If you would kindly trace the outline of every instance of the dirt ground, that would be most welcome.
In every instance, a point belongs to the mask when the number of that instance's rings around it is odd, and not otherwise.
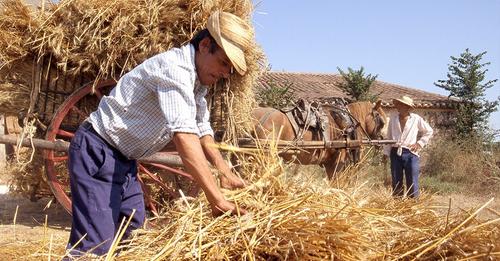
[[[432,199],[436,205],[443,206],[443,211],[446,211],[450,203],[451,198],[451,211],[457,212],[460,211],[466,211],[471,213],[475,210],[484,205],[493,198],[493,201],[486,206],[478,215],[478,219],[491,219],[500,218],[500,193],[499,191],[495,197],[485,196],[473,196],[460,194],[438,195],[434,195]]]
[[[0,248],[17,241],[36,241],[45,235],[52,235],[58,238],[63,237],[68,238],[71,224],[71,217],[61,206],[54,202],[46,209],[51,199],[42,199],[36,202],[32,202],[24,197],[6,194],[0,196],[0,236]],[[47,225],[44,224],[47,219]]]

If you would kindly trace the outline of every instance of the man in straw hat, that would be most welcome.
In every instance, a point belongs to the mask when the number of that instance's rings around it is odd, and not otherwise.
[[[145,218],[145,209],[142,190],[137,177],[137,164],[136,159],[154,154],[170,143],[174,144],[187,170],[203,190],[210,204],[214,216],[220,215],[228,211],[246,213],[246,210],[225,199],[218,187],[208,165],[207,160],[221,172],[221,187],[232,189],[244,187],[244,182],[234,174],[218,150],[214,146],[213,131],[209,122],[209,114],[205,97],[208,87],[223,79],[228,78],[234,69],[239,75],[245,75],[247,68],[244,54],[253,41],[253,32],[249,24],[235,15],[218,10],[209,17],[206,28],[195,35],[189,43],[179,48],[174,48],[150,58],[123,76],[108,96],[102,98],[98,108],[79,128],[71,142],[69,156],[69,168],[71,185],[73,222],[68,247],[72,255],[90,252],[96,255],[104,255],[109,249],[122,219],[131,217],[131,223],[127,231],[142,226]]]
[[[416,114],[411,112],[414,107],[413,100],[407,96],[402,96],[400,99],[393,99],[394,106],[397,110],[397,113],[393,113],[390,117],[387,134],[388,139],[397,140],[396,144],[384,147],[384,162],[389,155],[391,162],[391,171],[393,195],[399,197],[406,195],[417,199],[419,195],[419,152],[429,141],[433,134],[433,130],[427,122],[423,118]],[[403,188],[403,176],[406,180],[406,194]],[[421,137],[417,141],[417,134],[421,133]]]

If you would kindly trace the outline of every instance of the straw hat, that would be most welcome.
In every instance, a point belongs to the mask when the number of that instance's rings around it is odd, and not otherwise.
[[[410,97],[406,96],[402,96],[401,98],[397,99],[393,99],[393,103],[397,102],[410,106],[411,108],[415,108],[413,107],[415,106],[413,101]]]
[[[253,33],[249,24],[237,16],[223,11],[215,11],[209,18],[207,22],[207,28],[210,33],[217,43],[225,52],[233,66],[240,75],[244,75],[247,69],[244,51],[249,48],[253,40]]]

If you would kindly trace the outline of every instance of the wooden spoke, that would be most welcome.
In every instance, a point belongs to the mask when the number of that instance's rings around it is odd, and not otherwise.
[[[67,131],[60,129],[58,131],[57,129],[56,135],[65,137],[72,138],[74,137],[74,133],[72,132]]]
[[[154,216],[158,218],[159,216],[157,209],[154,203],[153,204],[154,199],[151,197],[151,193],[149,188],[145,185],[140,175],[137,175],[139,181],[141,186],[142,190],[148,193],[144,193],[145,201],[146,204],[150,209]]]
[[[170,167],[165,165],[153,163],[149,163],[147,164],[161,169],[163,169],[169,171],[178,175],[184,176],[185,177],[192,181],[194,181],[194,178],[189,174],[185,172],[175,168]]]
[[[104,95],[103,94],[101,91],[102,90],[97,89],[96,88],[94,93],[98,98],[100,101]]]
[[[49,159],[53,161],[53,162],[57,162],[66,161],[68,160],[68,156],[64,156],[58,157],[55,156]]]

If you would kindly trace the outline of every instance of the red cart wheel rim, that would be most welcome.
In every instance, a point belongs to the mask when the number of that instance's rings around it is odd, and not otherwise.
[[[84,120],[96,109],[101,98],[109,93],[116,83],[114,80],[105,80],[99,82],[95,88],[95,92],[92,92],[92,83],[82,87],[73,93],[63,102],[55,113],[53,117],[46,133],[46,140],[50,141],[61,140],[70,141],[82,121]],[[72,211],[69,180],[69,176],[67,170],[67,162],[68,156],[67,152],[57,152],[50,150],[45,150],[45,166],[48,183],[54,195],[59,203],[71,214]],[[160,174],[153,171],[147,170],[152,168],[160,169],[161,174],[167,173],[182,176],[192,181],[193,179],[190,175],[180,170],[166,166],[155,164],[148,164],[147,166],[139,163],[139,171],[146,179],[146,186],[140,178],[143,189],[145,198],[145,202],[150,210],[156,215],[158,210],[155,205],[155,201],[149,193],[148,185],[153,185],[159,187],[172,197],[177,197],[177,188],[170,188],[164,184],[165,181]],[[199,188],[196,184],[192,183],[188,195],[194,196],[198,193]]]
[[[93,83],[84,86],[74,92],[63,102],[55,113],[47,130],[45,139],[49,141],[61,140],[70,141],[79,125],[91,112],[95,110],[102,96],[108,94],[116,83],[114,80],[105,80],[99,82],[95,88],[95,92],[92,92]],[[69,176],[67,172],[67,160],[68,156],[67,152],[58,152],[50,150],[45,150],[45,164],[47,180],[52,192],[60,204],[71,214],[71,202],[70,195]]]

